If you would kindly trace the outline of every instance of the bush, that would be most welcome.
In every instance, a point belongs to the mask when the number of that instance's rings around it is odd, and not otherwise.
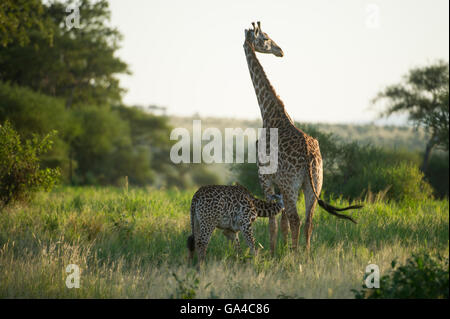
[[[252,193],[256,196],[262,197],[264,195],[259,182],[257,163],[250,163],[246,162],[241,164],[232,164],[231,169],[234,175],[234,179],[244,186]],[[245,152],[245,158],[247,158],[247,154]]]
[[[431,184],[435,191],[435,195],[439,197],[449,197],[449,153],[435,152],[431,157],[427,168],[425,174],[427,181]]]
[[[63,99],[44,95],[27,88],[0,81],[0,123],[9,121],[23,140],[33,138],[33,134],[44,136],[53,130],[58,130],[58,136],[53,136],[52,149],[40,157],[41,167],[60,168],[63,182],[74,184],[116,185],[124,176],[128,176],[130,184],[139,186],[152,185],[185,188],[219,181],[216,173],[211,170],[206,170],[204,166],[193,169],[186,169],[167,160],[173,142],[168,137],[172,128],[167,117],[150,114],[144,108],[119,105],[112,106],[80,105],[67,109]]]
[[[56,133],[48,134],[41,140],[35,135],[32,139],[28,139],[23,144],[18,134],[12,127],[7,120],[2,127],[0,124],[0,209],[16,201],[24,201],[29,200],[34,192],[40,190],[50,190],[55,183],[59,174],[59,169],[40,169],[40,156],[51,148],[52,142],[49,138]]]
[[[340,140],[330,133],[325,134],[316,129],[313,125],[303,125],[308,134],[316,138],[319,142],[323,159],[324,173],[324,189],[328,193],[353,199],[374,193],[383,194],[388,199],[399,200],[416,199],[421,200],[431,197],[433,190],[429,184],[425,181],[422,173],[418,167],[421,162],[420,153],[413,153],[403,150],[388,150],[368,144],[362,145],[355,142],[345,143]]]
[[[402,299],[411,298],[424,299],[449,298],[449,258],[444,259],[440,256],[434,256],[425,253],[414,255],[408,259],[405,265],[396,268],[396,260],[391,263],[392,268],[390,273],[380,278],[380,288],[376,289],[368,289],[364,287],[361,291],[353,290],[356,299],[362,299]]]
[[[385,198],[395,200],[422,200],[432,196],[433,190],[429,184],[425,181],[422,173],[418,168],[421,161],[419,153],[413,153],[406,151],[398,151],[382,149],[371,145],[361,145],[355,142],[345,143],[331,133],[324,133],[318,130],[313,124],[301,124],[304,131],[318,140],[323,160],[324,178],[324,191],[335,196],[342,196],[351,200],[373,194],[383,194]],[[263,195],[259,184],[257,166],[253,163],[245,163],[243,164],[233,164],[232,169],[238,182],[257,195]]]
[[[69,176],[69,146],[67,141],[78,135],[80,130],[80,124],[75,121],[70,110],[66,110],[64,100],[51,96],[47,96],[41,93],[35,92],[28,88],[6,83],[0,81],[0,123],[8,121],[12,124],[22,139],[31,139],[35,133],[40,136],[44,136],[53,130],[58,131],[58,135],[52,138],[53,142],[52,149],[41,157],[41,166],[51,168],[60,167],[62,176]]]
[[[410,163],[404,162],[390,166],[382,166],[386,163],[369,163],[358,173],[351,177],[343,187],[343,194],[350,197],[366,196],[372,193],[385,193],[385,199],[394,200],[400,201],[405,200],[425,200],[432,197],[433,191],[431,187],[424,179],[423,174],[418,167]]]

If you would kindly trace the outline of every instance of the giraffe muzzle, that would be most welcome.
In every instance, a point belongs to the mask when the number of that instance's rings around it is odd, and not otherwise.
[[[274,55],[278,57],[283,57],[284,55],[283,51],[281,49],[278,51],[274,52]]]

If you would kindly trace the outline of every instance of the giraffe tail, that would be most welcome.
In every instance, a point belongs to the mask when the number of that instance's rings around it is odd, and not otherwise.
[[[319,196],[316,191],[315,186],[312,179],[312,161],[310,162],[309,171],[309,176],[311,187],[312,185],[313,192],[315,196],[318,201],[319,206],[321,207],[329,213],[337,217],[338,218],[345,219],[349,220],[354,223],[357,224],[357,222],[351,217],[347,215],[338,213],[338,211],[343,211],[352,209],[356,209],[364,207],[363,205],[354,205],[342,208],[339,208],[331,205],[320,199]]]
[[[318,199],[318,204],[329,213],[339,218],[343,219],[347,219],[351,221],[356,224],[358,223],[351,217],[350,216],[338,213],[338,211],[343,211],[353,209],[361,208],[364,206],[362,205],[354,205],[343,208],[338,208],[327,203],[320,199]]]

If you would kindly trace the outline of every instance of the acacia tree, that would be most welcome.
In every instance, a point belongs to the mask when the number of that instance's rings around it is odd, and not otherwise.
[[[382,91],[374,98],[373,102],[375,103],[381,100],[387,100],[387,107],[381,116],[389,116],[395,113],[407,113],[410,120],[416,128],[423,127],[430,137],[425,150],[422,167],[422,171],[426,171],[431,153],[434,147],[438,147],[448,151],[449,149],[449,63],[442,60],[428,66],[413,68],[404,77],[403,82],[389,86]]]

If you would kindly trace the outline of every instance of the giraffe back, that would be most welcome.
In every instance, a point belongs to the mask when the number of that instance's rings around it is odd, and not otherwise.
[[[225,185],[210,185],[202,187],[194,194],[191,205],[191,214],[198,219],[200,223],[209,225],[223,229],[228,229],[234,231],[239,231],[242,225],[247,224],[251,225],[255,221],[257,217],[268,217],[273,216],[281,212],[285,206],[281,201],[268,202],[255,198],[246,188],[240,185],[235,185],[231,186]]]

